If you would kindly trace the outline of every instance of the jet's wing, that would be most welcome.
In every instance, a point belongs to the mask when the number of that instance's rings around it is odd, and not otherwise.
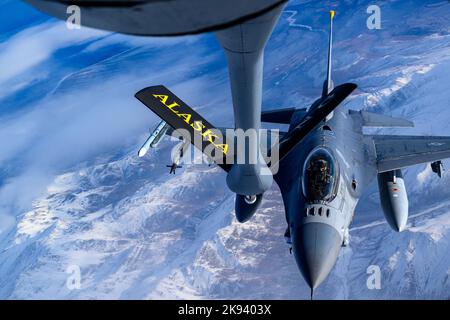
[[[437,161],[446,158],[450,158],[450,137],[440,136],[430,137],[432,136],[405,136],[383,135],[373,136],[373,140],[376,154],[377,172],[385,172],[413,165],[424,163]]]
[[[217,128],[216,128],[164,86],[160,85],[145,88],[136,93],[134,96],[166,122],[184,139],[190,142],[228,173],[232,162],[225,160],[229,157],[235,157],[230,150],[228,141],[223,141],[224,137]]]

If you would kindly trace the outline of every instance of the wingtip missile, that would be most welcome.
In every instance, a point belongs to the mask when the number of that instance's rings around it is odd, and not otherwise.
[[[166,132],[168,130],[169,126],[165,121],[161,121],[158,125],[153,131],[152,133],[139,150],[138,153],[138,157],[142,157],[148,152],[150,148],[153,148],[157,146],[163,136]]]
[[[147,153],[149,149],[145,145],[141,147],[138,152],[138,157],[142,157]]]
[[[139,148],[138,155],[139,157],[143,157],[149,150],[153,141],[154,141],[154,135],[152,134],[145,142],[140,149]]]

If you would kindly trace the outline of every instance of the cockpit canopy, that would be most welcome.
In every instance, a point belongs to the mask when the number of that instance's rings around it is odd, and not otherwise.
[[[328,149],[322,148],[315,148],[309,155],[304,163],[303,174],[303,192],[305,197],[308,201],[315,202],[323,201],[328,202],[332,201],[336,197],[339,181],[339,166],[332,153]]]

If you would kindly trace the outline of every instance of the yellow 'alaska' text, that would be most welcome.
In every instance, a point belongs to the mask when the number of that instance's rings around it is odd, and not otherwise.
[[[218,149],[226,155],[228,150],[228,144],[216,144],[215,141],[219,136],[213,133],[210,129],[206,129],[204,123],[203,125],[202,120],[192,120],[192,113],[182,113],[176,108],[181,106],[175,101],[169,104],[168,100],[170,96],[161,94],[153,94],[153,97],[157,99],[166,107],[170,110],[180,118],[184,120],[188,125],[196,131],[200,133],[204,140],[208,141],[212,144]]]

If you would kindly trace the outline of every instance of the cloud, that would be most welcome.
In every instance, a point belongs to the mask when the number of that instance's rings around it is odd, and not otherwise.
[[[112,45],[120,43],[125,43],[130,46],[137,47],[144,46],[155,49],[162,49],[170,47],[174,47],[178,45],[182,46],[191,45],[201,40],[202,38],[196,35],[192,36],[174,37],[156,37],[134,36],[126,35],[115,33],[111,33],[106,36],[88,45],[84,50],[86,52],[93,52],[109,45]],[[81,31],[82,30],[87,27],[82,27]]]
[[[107,33],[89,28],[80,33],[78,30],[70,30],[66,28],[64,23],[56,22],[49,22],[28,28],[16,34],[7,40],[0,44],[0,68],[2,71],[0,74],[0,88],[5,86],[6,83],[21,75],[46,60],[57,50],[70,44],[73,45],[104,36]],[[3,89],[0,93],[1,96],[10,91]],[[11,86],[7,89],[11,90]]]
[[[433,173],[431,169],[431,166],[427,165],[426,165],[424,169],[417,174],[416,178],[420,185],[423,185],[425,182]]]
[[[162,49],[168,47],[179,45],[191,45],[200,39],[195,36],[179,37],[155,38],[121,35],[85,27],[78,29],[71,30],[67,28],[64,22],[60,21],[47,22],[28,28],[17,33],[0,44],[0,88],[0,98],[10,95],[19,90],[24,88],[32,82],[47,76],[47,74],[37,73],[32,72],[33,69],[49,59],[52,55],[60,49],[75,45],[86,44],[86,48],[83,49],[83,53],[92,53],[107,46],[117,44],[124,44],[131,47],[136,47],[143,46],[154,49]]]

